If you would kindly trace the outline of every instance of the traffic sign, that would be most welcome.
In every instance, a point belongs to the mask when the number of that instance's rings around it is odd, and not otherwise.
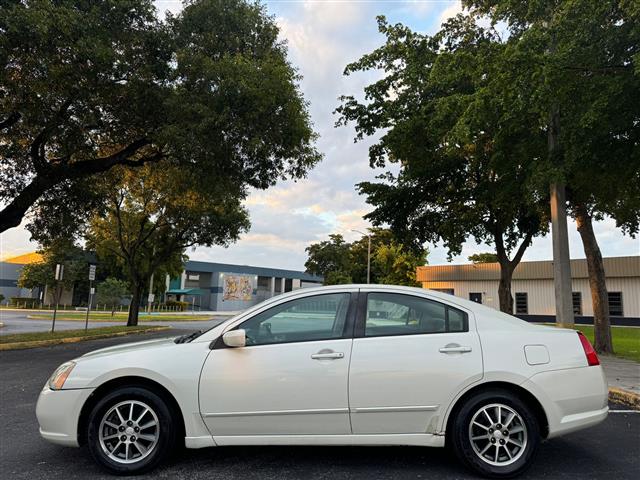
[[[95,280],[96,266],[95,264],[90,264],[89,267],[89,280],[93,281]]]

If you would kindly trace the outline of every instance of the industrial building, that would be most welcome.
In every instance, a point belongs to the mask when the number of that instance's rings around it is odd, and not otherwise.
[[[498,289],[500,276],[500,267],[498,263],[480,263],[476,264],[426,266],[417,268],[417,279],[424,288],[445,292],[499,309]],[[535,321],[555,321],[555,300],[552,261],[532,261],[519,263],[513,274],[511,289],[514,300],[514,313],[520,317]],[[609,299],[609,308],[613,323],[619,318],[640,322],[640,256],[603,258]],[[593,318],[592,300],[589,284],[586,259],[571,260],[573,310],[576,317],[588,320]]]

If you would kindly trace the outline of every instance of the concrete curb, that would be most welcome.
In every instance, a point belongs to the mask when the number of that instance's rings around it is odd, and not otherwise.
[[[640,410],[640,394],[639,394],[615,387],[609,387],[609,400],[615,402],[624,404],[632,407],[632,408]]]
[[[170,329],[170,326],[160,326],[142,330],[136,330],[129,332],[124,332],[108,333],[83,337],[71,337],[55,339],[5,343],[0,344],[0,351],[24,349],[34,348],[86,341],[90,340],[117,337],[135,334],[143,334],[151,332],[156,332]]]

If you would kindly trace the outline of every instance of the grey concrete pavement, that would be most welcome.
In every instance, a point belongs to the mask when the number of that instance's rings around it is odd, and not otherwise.
[[[606,375],[609,387],[614,387],[640,395],[640,364],[634,361],[610,356],[600,356],[600,360]]]
[[[329,479],[333,480],[406,479],[462,479],[477,478],[465,470],[446,450],[409,447],[220,447],[181,452],[176,458],[152,473],[138,478],[145,479],[251,479],[270,480]],[[182,333],[176,330],[123,338],[98,340],[29,350],[0,352],[0,472],[2,478],[35,480],[46,479],[105,479],[116,478],[105,474],[91,460],[86,449],[64,448],[49,444],[40,438],[34,411],[38,393],[53,370],[61,363],[94,349],[127,342]],[[606,421],[596,427],[543,443],[533,466],[521,479],[640,479],[640,413],[628,413],[628,407],[611,404],[613,411]]]

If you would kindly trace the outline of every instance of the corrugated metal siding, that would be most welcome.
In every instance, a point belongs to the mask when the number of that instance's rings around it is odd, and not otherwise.
[[[417,280],[423,282],[488,280],[499,280],[500,268],[498,263],[490,263],[486,264],[444,265],[417,267]],[[604,259],[605,274],[608,278],[629,277],[640,277],[640,256],[630,256],[626,257],[610,257]],[[536,279],[553,279],[553,261],[534,261],[532,262],[521,262],[514,271],[513,279],[531,280]],[[576,259],[571,261],[572,278],[588,278],[586,259]]]
[[[515,300],[515,292],[526,292],[528,297],[528,314],[535,315],[555,315],[555,301],[553,280],[547,279],[537,279],[533,280],[513,280],[512,285],[512,294]],[[482,303],[499,310],[498,287],[499,281],[477,281],[432,282],[422,282],[423,288],[434,289],[454,289],[454,296],[469,299],[469,293],[482,293]],[[623,302],[623,312],[625,317],[640,317],[640,276],[633,278],[610,278],[606,281],[608,292],[622,292]],[[593,316],[592,299],[588,279],[572,279],[572,292],[581,292],[582,302],[582,316]]]

